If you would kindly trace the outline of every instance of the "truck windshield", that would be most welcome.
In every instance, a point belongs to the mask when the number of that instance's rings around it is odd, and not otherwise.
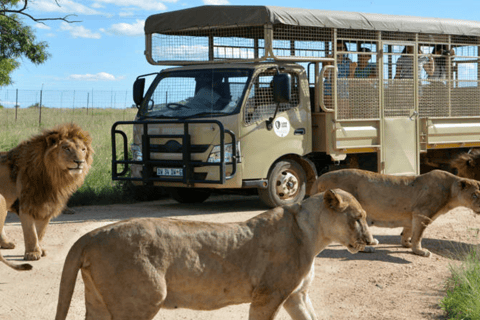
[[[240,105],[253,71],[249,69],[202,69],[200,70],[194,70],[171,72],[167,72],[160,74],[159,81],[154,81],[153,86],[157,85],[151,95],[147,94],[148,101],[145,101],[140,111],[140,115],[144,117],[173,118],[195,118],[227,115],[239,112]]]

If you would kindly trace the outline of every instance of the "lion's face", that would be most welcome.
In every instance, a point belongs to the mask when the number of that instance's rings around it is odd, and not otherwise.
[[[478,181],[470,179],[462,179],[457,183],[458,195],[458,199],[462,205],[471,209],[477,214],[480,214],[480,184]]]
[[[457,169],[457,175],[460,177],[477,180],[480,180],[480,150],[476,149],[468,153],[461,154],[452,161],[451,164],[452,167]]]
[[[366,213],[363,209],[358,201],[350,194],[340,189],[325,191],[324,200],[325,205],[331,214],[331,220],[327,229],[328,236],[333,240],[338,242],[347,247],[349,252],[354,253],[364,250],[365,246],[374,242],[374,240],[367,226]]]
[[[67,170],[72,175],[76,175],[81,174],[87,165],[86,161],[87,153],[87,148],[85,144],[81,140],[77,139],[68,139],[60,142],[57,148],[55,156],[57,159],[57,163],[63,170]]]
[[[65,174],[74,177],[75,179],[79,178],[87,173],[93,160],[92,155],[93,151],[91,147],[91,138],[87,133],[74,126],[70,128],[67,126],[65,131],[57,130],[52,130],[49,132],[45,133],[46,148],[44,161],[49,166],[54,166]]]

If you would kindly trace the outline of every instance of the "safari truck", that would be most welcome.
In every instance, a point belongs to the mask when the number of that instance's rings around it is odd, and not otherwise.
[[[478,67],[480,40],[480,22],[443,19],[263,6],[202,6],[149,16],[145,24],[146,58],[150,64],[164,68],[158,72],[139,76],[133,86],[133,99],[139,110],[134,120],[116,122],[111,129],[113,154],[112,173],[114,180],[131,180],[134,184],[165,187],[178,202],[202,202],[214,191],[257,192],[263,202],[272,207],[302,200],[316,177],[328,171],[346,167],[365,169],[387,174],[417,175],[426,170],[445,167],[452,155],[480,146],[480,71]],[[133,137],[129,139],[126,132],[133,132]]]

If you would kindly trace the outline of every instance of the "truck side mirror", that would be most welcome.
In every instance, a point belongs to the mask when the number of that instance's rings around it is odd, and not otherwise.
[[[291,75],[287,73],[277,73],[273,78],[273,96],[274,102],[279,103],[286,103],[290,101],[291,99]]]
[[[145,78],[137,78],[134,83],[133,86],[133,99],[137,107],[140,105],[143,100],[144,96],[145,80]]]
[[[272,123],[275,118],[279,108],[279,103],[288,103],[291,99],[291,75],[287,73],[278,73],[273,76],[273,101],[277,104],[274,115],[267,120],[266,121],[266,128],[270,131],[273,127]]]

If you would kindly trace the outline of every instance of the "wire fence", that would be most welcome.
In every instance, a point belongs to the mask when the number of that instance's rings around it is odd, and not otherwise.
[[[5,89],[0,91],[0,126],[4,127],[9,124],[16,123],[20,121],[29,123],[33,120],[39,124],[56,120],[60,120],[79,121],[84,115],[93,116],[114,112],[118,115],[122,116],[123,120],[131,118],[135,108],[132,99],[132,91],[97,91],[93,90],[89,91],[83,90],[35,90]],[[36,121],[31,117],[36,117]]]
[[[104,109],[108,108],[115,109],[121,109],[134,107],[132,99],[132,92],[127,90],[125,91],[97,91],[93,90],[89,91],[83,90],[31,90],[9,89],[7,90],[0,90],[0,106],[7,108],[21,108],[40,107],[53,108],[92,109],[97,108]]]

